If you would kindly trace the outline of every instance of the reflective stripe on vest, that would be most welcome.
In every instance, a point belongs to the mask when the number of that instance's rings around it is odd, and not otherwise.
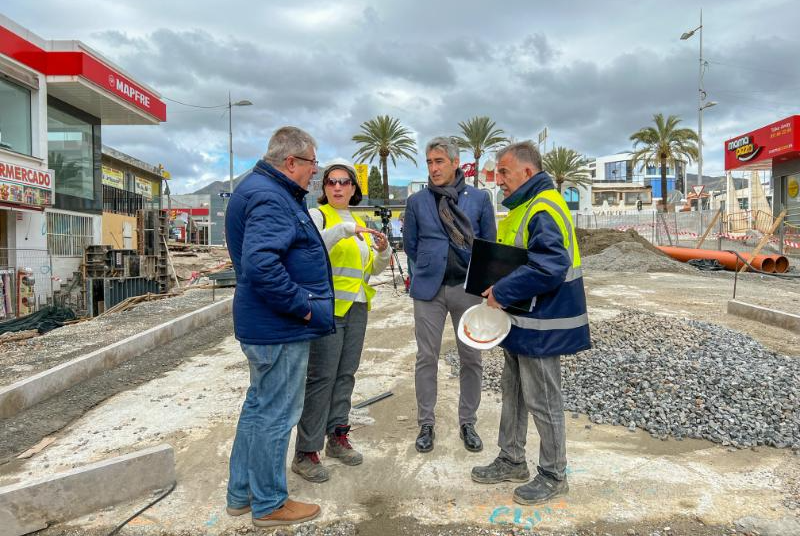
[[[583,314],[575,317],[550,319],[543,319],[533,318],[511,315],[511,323],[516,326],[524,329],[537,330],[565,330],[578,328],[588,324],[588,313]]]
[[[334,288],[335,306],[334,315],[340,317],[345,316],[354,302],[357,300],[362,289],[367,301],[368,311],[371,307],[371,300],[376,291],[368,285],[374,259],[371,237],[365,233],[364,238],[369,249],[369,258],[365,267],[363,264],[361,251],[356,236],[340,240],[329,252],[332,270]],[[334,208],[326,204],[318,207],[324,216],[324,228],[329,228],[342,223],[342,219]],[[351,213],[356,225],[364,227],[364,222],[357,216]]]
[[[570,261],[564,284],[582,278],[582,271],[576,236],[570,215],[557,201],[547,196],[560,195],[556,190],[546,190],[530,200],[521,220],[514,233],[513,242],[515,247],[527,248],[525,237],[530,220],[536,212],[549,209],[557,215],[554,220],[561,231],[566,243],[566,248]],[[511,315],[511,323],[519,328],[542,331],[575,329],[588,324],[588,314],[584,313],[575,317],[559,318],[532,318],[523,316]],[[508,242],[512,242],[507,235],[502,237]],[[511,212],[508,217],[513,216]]]

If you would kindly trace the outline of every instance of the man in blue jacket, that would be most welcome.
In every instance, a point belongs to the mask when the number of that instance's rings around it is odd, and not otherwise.
[[[454,139],[437,136],[426,145],[426,157],[429,174],[428,187],[408,197],[404,224],[404,247],[412,266],[410,294],[414,301],[415,332],[418,349],[416,361],[415,384],[420,432],[414,445],[418,452],[428,452],[433,450],[438,362],[445,320],[449,312],[455,330],[464,311],[481,301],[480,297],[467,294],[463,287],[469,262],[473,237],[494,241],[496,234],[494,210],[488,194],[466,184],[464,174],[459,165],[459,149]],[[482,442],[474,427],[481,396],[482,364],[480,351],[466,345],[456,338],[460,364],[460,393],[458,413],[461,437],[467,450],[474,452],[482,451]]]
[[[286,475],[286,456],[291,431],[302,414],[305,380],[311,340],[334,332],[334,303],[331,268],[321,237],[311,219],[304,200],[310,180],[317,170],[316,143],[310,135],[297,127],[282,127],[273,134],[266,154],[242,180],[231,197],[225,221],[228,248],[236,274],[237,282],[233,308],[234,330],[249,363],[250,383],[239,419],[230,461],[230,476],[227,495],[227,512],[233,516],[252,512],[253,524],[263,527],[304,522],[316,517],[320,511],[319,505],[301,503],[288,498]]]
[[[498,152],[496,180],[506,197],[503,203],[511,212],[499,223],[498,242],[528,249],[528,262],[497,282],[483,293],[491,307],[503,308],[520,301],[535,300],[529,313],[511,315],[512,325],[510,332],[501,344],[505,351],[505,362],[501,380],[502,408],[498,444],[501,453],[490,465],[472,468],[472,479],[479,483],[527,482],[530,477],[525,456],[528,413],[532,414],[540,439],[538,473],[532,481],[514,490],[513,500],[521,504],[539,504],[568,492],[566,473],[566,436],[561,383],[560,355],[573,353],[591,348],[579,249],[569,209],[547,173],[542,172],[541,157],[534,143],[527,141],[509,145]]]

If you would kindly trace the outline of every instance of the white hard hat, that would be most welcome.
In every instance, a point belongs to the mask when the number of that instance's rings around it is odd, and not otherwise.
[[[326,178],[330,171],[338,168],[346,170],[353,180],[355,181],[357,175],[353,164],[349,161],[343,158],[335,158],[325,164],[323,170],[323,178]]]
[[[474,348],[482,350],[490,349],[499,344],[508,334],[511,328],[511,320],[509,315],[504,311],[490,307],[484,302],[466,309],[459,322],[457,333],[459,339],[464,343]]]

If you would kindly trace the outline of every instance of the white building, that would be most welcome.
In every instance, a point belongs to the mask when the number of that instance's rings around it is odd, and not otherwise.
[[[9,300],[8,288],[19,283],[21,269],[29,272],[28,281],[35,281],[35,301],[39,305],[52,289],[51,282],[65,279],[78,269],[85,245],[101,243],[102,235],[103,196],[101,162],[101,126],[106,125],[154,125],[166,120],[166,106],[155,91],[136,81],[117,66],[79,41],[57,41],[45,40],[0,14],[0,168],[0,279],[4,309],[18,311]],[[19,307],[19,292],[14,299]]]
[[[643,206],[648,207],[654,205],[656,201],[661,199],[661,166],[632,165],[632,153],[618,153],[595,158],[588,165],[593,184],[592,205],[595,210],[605,206],[623,210],[635,209],[638,201],[641,201]],[[671,166],[667,168],[667,192],[677,191],[683,192],[686,180],[686,161],[680,161],[675,169]]]

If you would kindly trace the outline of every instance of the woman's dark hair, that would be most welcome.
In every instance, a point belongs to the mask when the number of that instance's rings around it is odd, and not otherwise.
[[[328,175],[335,169],[344,169],[348,174],[352,182],[355,186],[355,191],[349,201],[349,205],[352,206],[358,205],[363,199],[363,195],[355,176],[351,170],[344,166],[339,166],[335,165],[327,168],[323,174],[322,183],[323,193],[317,199],[319,205],[329,204],[324,188],[327,183]]]

